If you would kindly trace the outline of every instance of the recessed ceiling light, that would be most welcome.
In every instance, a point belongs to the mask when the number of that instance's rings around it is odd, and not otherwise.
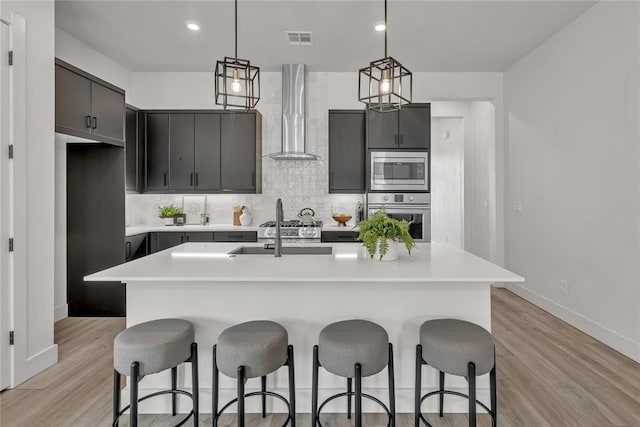
[[[385,31],[386,27],[385,23],[381,22],[383,23],[376,23],[374,29],[379,32]]]
[[[195,31],[199,31],[200,29],[200,27],[198,23],[192,21],[188,21],[186,24],[187,28],[190,30]]]

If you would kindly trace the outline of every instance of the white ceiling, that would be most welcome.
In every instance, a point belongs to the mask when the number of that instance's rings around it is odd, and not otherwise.
[[[596,3],[587,1],[419,1],[389,0],[389,54],[413,71],[503,71]],[[132,1],[56,0],[56,26],[67,32],[132,71],[211,71],[217,59],[233,55],[233,1],[199,1]],[[265,71],[279,70],[282,63],[306,63],[311,71],[354,71],[383,56],[383,34],[373,31],[374,23],[383,20],[383,1],[268,1],[243,1],[239,1],[239,58],[248,59]],[[285,30],[313,31],[313,46],[288,46]],[[184,22],[189,20],[198,21],[202,29],[197,33],[187,30]]]

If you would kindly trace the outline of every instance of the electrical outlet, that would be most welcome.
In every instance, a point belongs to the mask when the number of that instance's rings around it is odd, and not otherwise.
[[[520,201],[514,201],[513,204],[513,210],[514,212],[518,212],[522,211],[522,202]]]
[[[568,283],[566,280],[560,280],[560,290],[563,295],[568,295],[569,292]]]

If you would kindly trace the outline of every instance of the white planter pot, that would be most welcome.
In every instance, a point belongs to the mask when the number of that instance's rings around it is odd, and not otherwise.
[[[387,240],[388,244],[388,249],[385,255],[380,260],[379,245],[379,239],[378,241],[378,245],[375,253],[373,257],[373,261],[394,261],[398,259],[399,255],[399,247],[397,241]]]
[[[163,218],[165,226],[170,226],[174,225],[174,218],[172,217],[168,217],[170,218]]]

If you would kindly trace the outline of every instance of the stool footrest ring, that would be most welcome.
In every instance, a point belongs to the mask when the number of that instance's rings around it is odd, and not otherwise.
[[[268,396],[276,398],[282,401],[286,406],[288,410],[287,412],[290,413],[290,403],[281,395],[273,392],[265,391],[264,392],[260,391],[252,392],[244,395],[245,398],[249,397],[260,396]],[[216,415],[216,418],[219,418],[222,413],[232,405],[237,402],[238,398],[234,398],[225,404]],[[285,422],[282,426],[283,427],[287,426],[291,421],[291,415],[288,416]]]
[[[138,399],[138,402],[141,402],[150,398],[155,397],[160,395],[171,394],[179,394],[187,396],[193,400],[193,394],[183,390],[163,390],[142,397]],[[117,418],[113,421],[112,425],[113,427],[117,426],[120,418],[130,408],[130,404],[121,410],[118,414]],[[194,411],[192,409],[186,416],[186,417],[173,427],[179,427],[183,425],[194,415]]]
[[[421,397],[420,401],[421,405],[426,399],[435,395],[442,395],[446,394],[453,395],[464,398],[469,399],[468,395],[463,393],[449,390],[437,390],[432,392],[428,393]],[[495,415],[492,410],[489,409],[485,404],[478,400],[476,400],[476,404],[483,408],[492,418],[492,420],[495,419]],[[433,427],[424,416],[422,412],[420,412],[419,417],[428,427]]]
[[[342,397],[346,397],[355,396],[356,392],[344,392],[333,395],[329,397],[320,404],[317,414],[317,424],[319,427],[323,427],[320,421],[320,414],[324,406],[331,401],[338,398]],[[391,426],[392,415],[388,407],[380,400],[375,397],[365,393],[362,393],[361,396],[375,402],[385,410],[389,419],[387,427]]]

